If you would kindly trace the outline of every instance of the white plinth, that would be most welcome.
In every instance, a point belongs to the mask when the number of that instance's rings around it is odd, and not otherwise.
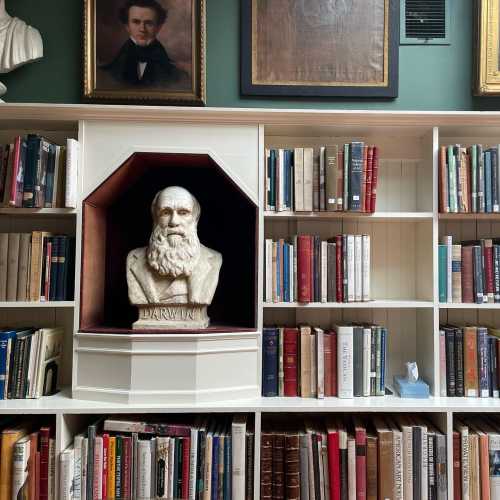
[[[77,333],[74,340],[75,360],[72,394],[74,398],[90,400],[129,403],[159,403],[172,404],[225,401],[258,397],[260,393],[259,358],[260,332],[240,332],[238,333],[182,334],[115,334]]]

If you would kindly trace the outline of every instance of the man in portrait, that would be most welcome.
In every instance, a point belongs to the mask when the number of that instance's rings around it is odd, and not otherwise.
[[[182,187],[171,186],[157,193],[152,203],[151,208],[154,225],[148,246],[132,250],[128,255],[126,265],[127,273],[128,293],[131,304],[139,305],[148,304],[173,304],[210,305],[218,283],[219,273],[222,263],[221,253],[206,247],[200,243],[197,232],[197,225],[201,211],[199,203],[191,193]]]
[[[158,34],[167,20],[168,12],[157,0],[127,0],[119,12],[120,21],[128,34],[129,38],[122,46],[115,58],[108,64],[102,67],[118,82],[137,87],[168,87],[174,85],[181,88],[189,87],[190,83],[188,73],[176,66],[175,62],[169,56],[165,48],[157,38]]]

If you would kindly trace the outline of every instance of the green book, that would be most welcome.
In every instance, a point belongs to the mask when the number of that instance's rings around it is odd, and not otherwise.
[[[438,244],[438,272],[439,280],[438,278],[439,286],[439,302],[446,303],[447,301],[447,245]]]
[[[116,436],[116,443],[115,450],[116,448],[115,465],[115,494],[116,498],[120,498],[122,494],[121,475],[122,477],[122,459],[123,455],[122,446],[122,439],[120,436]]]

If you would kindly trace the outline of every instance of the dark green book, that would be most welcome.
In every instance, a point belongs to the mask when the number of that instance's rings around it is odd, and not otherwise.
[[[115,496],[117,499],[121,497],[122,491],[121,479],[122,469],[122,455],[123,457],[122,448],[122,440],[121,436],[116,436],[116,443],[115,474]]]

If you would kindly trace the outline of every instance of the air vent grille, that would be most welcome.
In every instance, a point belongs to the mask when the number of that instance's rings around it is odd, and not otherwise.
[[[403,32],[401,38],[403,43],[448,43],[449,17],[449,0],[403,0],[404,4],[402,11],[403,17],[401,27]]]

